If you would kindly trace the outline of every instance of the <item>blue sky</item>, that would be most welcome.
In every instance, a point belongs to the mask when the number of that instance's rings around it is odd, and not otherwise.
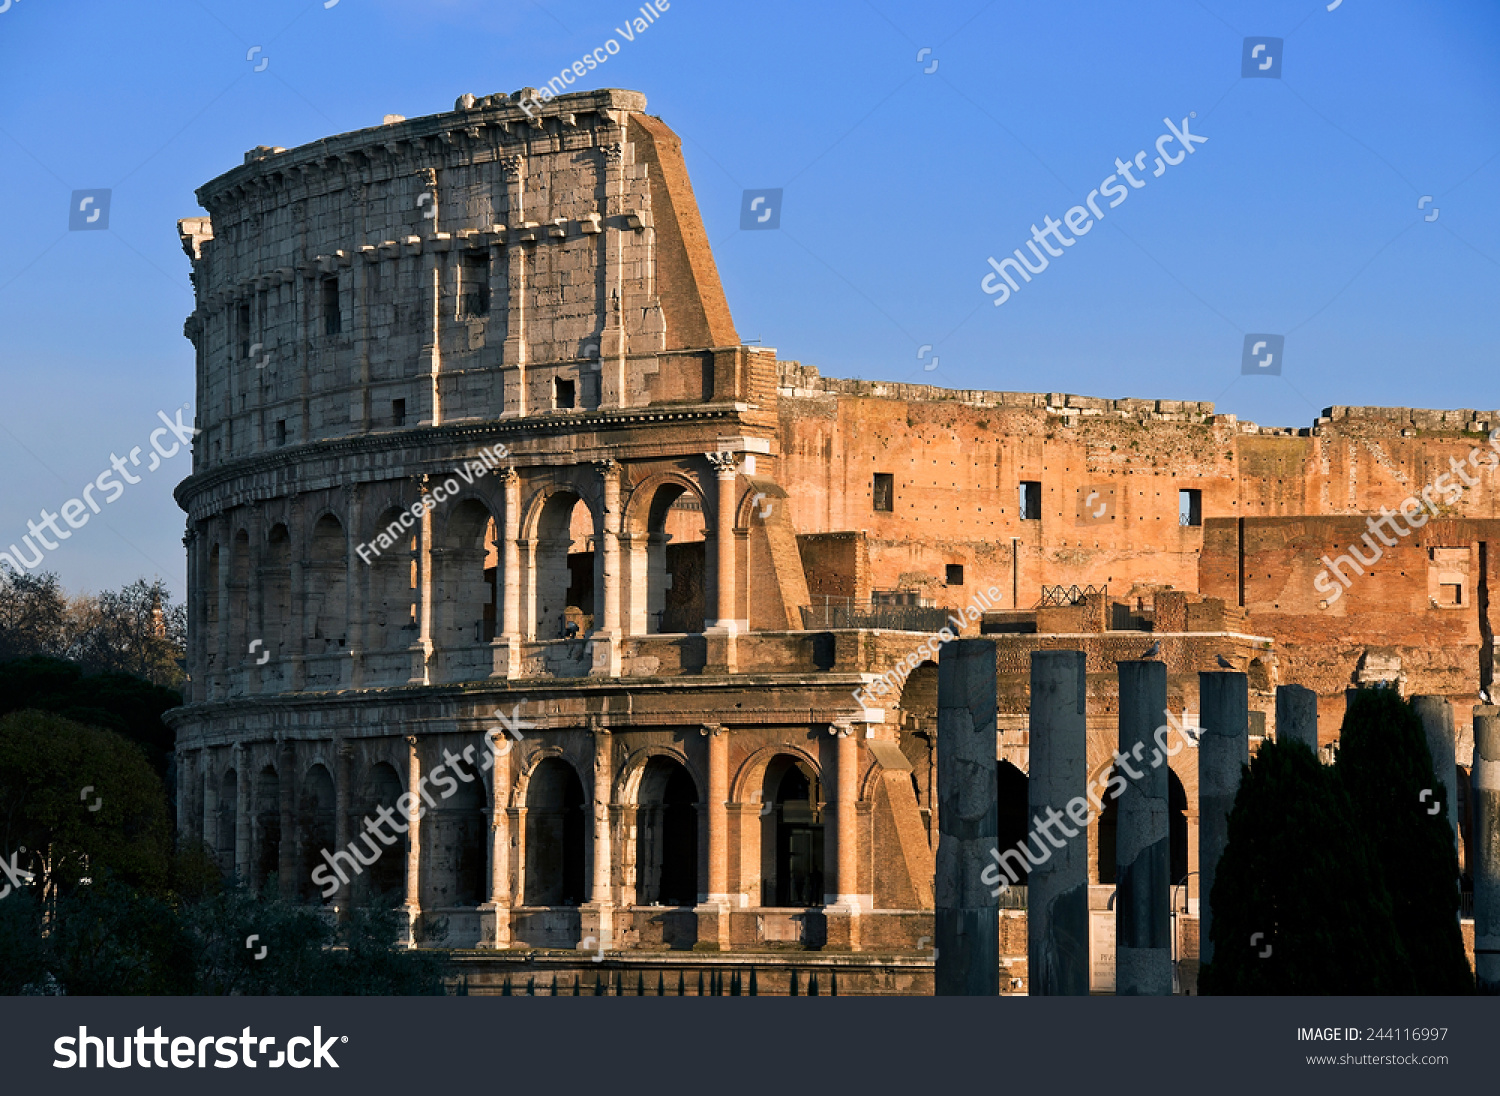
[[[1437,3],[1218,0],[866,2],[724,4],[674,0],[665,15],[578,86],[633,87],[680,136],[739,333],[830,374],[995,389],[1202,400],[1266,425],[1305,426],[1330,403],[1494,408],[1500,267],[1500,153],[1500,6],[1478,0]],[[0,461],[0,550],[67,499],[193,396],[192,351],[180,328],[193,303],[174,222],[199,212],[192,192],[259,144],[294,146],[333,133],[450,109],[455,97],[536,86],[606,39],[635,11],[631,0],[442,0],[96,3],[0,0]],[[158,574],[183,591],[182,516],[170,494],[189,467],[184,453],[146,476],[47,558],[70,588],[95,590]],[[1183,163],[1148,183],[998,309],[980,287],[988,259],[1020,247],[1046,214],[1057,218],[1190,111],[1192,132],[1210,139]],[[1252,332],[1286,336],[1283,376],[1240,377],[1241,347]],[[67,231],[72,190],[112,189],[108,231]],[[743,189],[783,188],[779,230],[739,230]],[[1282,37],[1281,78],[1240,78],[1246,36]]]

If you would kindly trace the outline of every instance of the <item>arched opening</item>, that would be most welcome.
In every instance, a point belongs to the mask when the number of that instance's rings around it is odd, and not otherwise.
[[[321,866],[333,872],[324,856],[325,851],[332,857],[336,841],[336,804],[334,782],[327,768],[316,763],[308,772],[302,783],[298,814],[302,869],[299,874],[299,897],[305,901],[324,901],[322,891],[327,885],[313,882],[312,875]]]
[[[1115,885],[1116,881],[1116,837],[1118,821],[1118,799],[1103,789],[1103,809],[1098,814],[1096,822],[1098,835],[1097,846],[1097,874],[1099,884]],[[1113,768],[1107,770],[1096,787],[1107,790]]]
[[[1029,803],[1029,779],[1017,766],[1001,760],[997,765],[997,847],[1003,854],[1006,850],[1020,848],[1030,838]],[[1017,885],[1026,885],[1029,877],[1029,862],[1022,857]],[[1016,862],[1016,858],[1007,858],[1006,869]],[[1035,844],[1027,846],[1035,850]]]
[[[496,636],[499,559],[496,523],[486,506],[474,499],[466,499],[454,505],[435,547],[435,602],[440,608],[439,643],[449,647],[491,642]]]
[[[226,666],[219,640],[219,590],[221,558],[219,545],[215,542],[209,549],[203,592],[206,628],[203,638],[208,670],[211,674],[222,671]]]
[[[259,584],[262,598],[262,625],[266,646],[278,660],[293,653],[292,647],[300,633],[291,620],[290,572],[291,552],[290,536],[286,525],[279,523],[272,527],[268,535],[267,550],[261,571]]]
[[[591,632],[599,619],[596,592],[602,589],[602,559],[596,559],[594,518],[587,504],[573,492],[558,492],[547,500],[538,519],[534,552],[534,607],[529,631],[532,637],[539,640],[585,636]]]
[[[1182,784],[1176,774],[1168,769],[1169,882],[1173,885],[1185,882],[1189,870],[1188,847],[1187,797]]]
[[[637,823],[637,877],[639,881],[639,902],[646,905],[691,906],[698,901],[698,837],[699,815],[696,784],[685,767],[674,759],[657,756],[647,762],[641,779]]]
[[[375,862],[366,869],[354,891],[357,900],[366,903],[379,903],[386,906],[398,906],[404,901],[406,886],[406,839],[389,826],[381,826],[379,831],[397,839],[387,847],[376,837],[371,840],[382,850]],[[382,807],[393,808],[404,790],[400,775],[390,763],[380,762],[371,767],[366,776],[361,796],[364,807],[357,825],[362,831],[364,818],[376,819]]]
[[[935,849],[938,835],[934,832],[932,820],[937,798],[935,762],[938,668],[935,662],[923,661],[909,674],[903,684],[892,715],[888,714],[888,721],[893,718],[900,735],[899,742],[902,752],[912,767],[912,783],[929,845]],[[870,702],[870,706],[886,707],[892,703],[875,695]]]
[[[233,653],[233,660],[238,666],[254,660],[249,657],[248,645],[249,639],[248,633],[250,572],[250,545],[248,533],[242,529],[237,532],[233,540],[229,579],[229,651]]]
[[[460,766],[451,774],[458,786],[429,813],[428,830],[433,856],[424,887],[424,904],[436,907],[470,907],[479,905],[485,898],[484,880],[487,861],[484,841],[487,829],[484,811],[484,783],[476,768]],[[466,782],[460,774],[468,775]]]
[[[527,792],[525,884],[525,904],[533,906],[577,906],[585,902],[585,842],[587,830],[583,786],[573,767],[559,757],[542,760],[531,777]]]
[[[763,897],[771,896],[771,905],[779,907],[815,907],[824,905],[824,833],[821,784],[816,773],[804,762],[789,755],[778,755],[767,767],[762,787],[762,800],[768,806],[762,809]]]
[[[313,532],[308,583],[308,604],[312,619],[311,654],[337,654],[347,643],[347,569],[346,538],[341,523],[332,514],[325,514],[317,521]]]
[[[391,508],[382,515],[375,529],[375,544],[380,554],[370,556],[370,619],[367,634],[371,650],[398,650],[408,648],[416,641],[418,630],[415,594],[417,579],[415,554],[418,534],[416,528],[403,529],[400,524],[401,509]]]
[[[272,878],[278,876],[281,844],[280,783],[276,770],[268,764],[257,776],[254,790],[255,802],[254,831],[255,854],[252,868],[253,886],[257,889],[264,887]]]
[[[704,513],[700,500],[680,484],[664,483],[656,489],[648,508],[644,564],[646,595],[642,608],[642,631],[650,633],[700,633],[704,630],[707,571]]]
[[[227,876],[233,876],[236,871],[237,790],[238,786],[237,772],[230,768],[220,780],[217,810],[217,858],[222,872]]]

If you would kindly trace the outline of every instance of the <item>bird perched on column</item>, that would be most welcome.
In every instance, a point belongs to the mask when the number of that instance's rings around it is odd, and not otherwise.
[[[1216,659],[1217,665],[1221,668],[1231,670],[1236,669],[1235,665],[1221,654],[1216,654]]]
[[[1161,649],[1161,644],[1159,640],[1153,642],[1151,646],[1141,655],[1141,659],[1149,659],[1157,657],[1160,653]]]

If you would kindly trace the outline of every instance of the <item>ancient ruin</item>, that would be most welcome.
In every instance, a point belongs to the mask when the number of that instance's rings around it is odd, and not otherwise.
[[[197,350],[198,413],[193,472],[176,491],[187,518],[191,687],[176,726],[179,824],[242,880],[338,907],[386,893],[406,909],[413,944],[467,949],[553,949],[641,964],[719,956],[842,957],[848,992],[931,992],[938,813],[935,758],[940,630],[996,641],[999,845],[1027,831],[1030,661],[1035,651],[1082,650],[1088,680],[1087,776],[1109,771],[1119,720],[1116,666],[1159,644],[1169,710],[1199,716],[1199,671],[1246,671],[1251,743],[1276,732],[1277,685],[1310,686],[1298,723],[1333,743],[1349,685],[1383,680],[1451,702],[1465,841],[1473,707],[1494,688],[1497,492],[1488,439],[1500,412],[1333,407],[1307,428],[1262,428],[1198,402],[1002,392],[831,378],[738,338],[675,135],[634,91],[567,94],[523,112],[526,89],[288,149],[261,147],[197,192],[206,214],[180,222],[198,301],[184,328]],[[1175,957],[1196,953],[1198,784],[1195,758],[1177,757],[1166,774]],[[1108,812],[1088,831],[1089,916],[1098,918],[1113,884],[1116,818]],[[1006,907],[1000,921],[1001,990],[1025,989],[1025,916]]]

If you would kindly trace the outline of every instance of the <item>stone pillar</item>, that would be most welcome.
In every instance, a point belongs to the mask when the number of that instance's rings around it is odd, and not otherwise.
[[[417,736],[407,736],[406,741],[408,747],[407,812],[407,848],[405,916],[406,922],[406,933],[402,943],[409,947],[415,947],[417,943],[418,923],[421,913],[420,895],[421,841],[420,821],[423,810],[421,795],[421,763]]]
[[[348,524],[346,540],[346,625],[348,637],[348,669],[340,673],[340,681],[347,681],[351,688],[362,688],[364,676],[364,659],[369,611],[370,566],[362,561],[356,551],[364,539],[363,495],[360,485],[350,484],[345,489]],[[359,264],[355,269],[362,270],[364,264]]]
[[[708,840],[707,869],[707,889],[698,908],[698,945],[706,949],[729,950],[731,946],[730,916],[733,900],[728,891],[728,861],[729,733],[727,728],[718,724],[705,724],[699,732],[706,739],[708,784],[706,815]]]
[[[834,738],[833,827],[832,835],[835,854],[835,885],[825,896],[825,913],[828,919],[828,945],[838,948],[846,947],[853,951],[861,950],[860,915],[869,902],[859,889],[859,795],[858,780],[860,764],[859,741],[855,727],[845,720],[830,726],[829,731]]]
[[[602,162],[599,169],[603,182],[604,196],[603,212],[608,221],[597,238],[602,279],[605,294],[603,326],[600,336],[597,364],[600,371],[600,409],[628,406],[625,375],[629,339],[624,319],[623,301],[630,288],[626,281],[628,270],[624,255],[627,240],[635,237],[634,231],[618,227],[617,217],[627,212],[628,186],[624,161],[627,146],[622,142],[601,145]]]
[[[1276,738],[1277,742],[1301,741],[1318,755],[1318,697],[1314,690],[1298,685],[1279,685],[1276,690]]]
[[[1455,847],[1461,860],[1462,850],[1459,818],[1456,751],[1452,707],[1446,696],[1420,695],[1413,698],[1413,707],[1422,722],[1436,780],[1445,788],[1447,807],[1446,814],[1454,835]]]
[[[613,780],[611,751],[612,733],[608,727],[594,726],[593,731],[593,785],[591,799],[593,827],[593,863],[591,896],[580,912],[580,940],[577,946],[580,950],[608,949],[613,946],[612,919],[612,866],[610,824],[610,803]],[[584,939],[594,941],[586,946]]]
[[[593,464],[600,475],[604,505],[601,523],[601,542],[596,553],[598,585],[602,595],[602,627],[596,630],[590,642],[592,657],[591,676],[619,677],[622,673],[620,611],[622,596],[622,576],[619,539],[621,517],[620,488],[621,465],[612,459],[604,459]]]
[[[490,826],[488,900],[479,907],[481,926],[479,947],[507,949],[512,941],[511,931],[509,878],[510,866],[510,814],[508,809],[511,783],[513,740],[504,730],[492,730],[482,738],[480,750],[489,752],[492,762],[488,776],[490,793],[487,811]]]
[[[418,524],[417,562],[418,566],[418,587],[415,593],[417,600],[418,636],[416,643],[410,648],[412,656],[412,673],[408,684],[429,685],[433,650],[432,633],[433,611],[433,575],[432,512],[424,505]],[[424,475],[416,478],[419,493],[424,499],[429,490],[428,478]]]
[[[236,775],[235,838],[234,875],[241,884],[249,885],[251,881],[251,830],[250,797],[253,774],[248,771],[246,762],[249,755],[243,744],[236,743],[233,752]]]
[[[295,824],[295,806],[298,781],[296,764],[297,758],[294,746],[284,738],[276,742],[279,804],[278,890],[282,898],[293,899],[297,897],[299,886],[295,876],[297,869],[297,848]]]
[[[1474,710],[1474,750],[1471,787],[1473,808],[1474,894],[1475,971],[1479,994],[1500,995],[1500,706],[1476,706]]]
[[[935,995],[996,996],[999,992],[999,931],[998,884],[992,852],[997,852],[996,643],[992,640],[956,640],[943,646],[939,658],[938,736],[937,748],[938,790],[941,801],[940,828],[935,877]]]
[[[202,831],[204,844],[221,872],[233,871],[233,864],[226,865],[219,859],[218,830],[218,783],[213,749],[204,749],[200,754],[202,765],[201,781],[202,787]]]
[[[1228,818],[1240,785],[1243,767],[1249,764],[1248,675],[1240,672],[1212,672],[1198,675],[1202,731],[1198,747],[1199,813],[1198,837],[1200,894],[1200,965],[1212,961],[1212,890],[1218,862],[1228,842]],[[1283,734],[1279,717],[1282,700],[1278,690],[1278,738]]]
[[[714,528],[716,593],[715,618],[708,625],[708,666],[714,671],[734,674],[737,664],[735,637],[739,630],[737,618],[737,586],[736,539],[734,533],[737,456],[730,452],[715,452],[705,454],[715,472],[717,485]]]
[[[1063,813],[1074,800],[1085,805],[1071,818],[1075,826],[1084,827],[1089,809],[1085,797],[1087,778],[1086,657],[1082,651],[1034,651],[1031,656],[1028,811],[1035,833],[1046,834],[1055,822],[1061,847],[1050,836],[1051,854],[1042,864],[1031,866],[1028,881],[1028,963],[1031,995],[1089,995],[1090,962],[1088,894],[1088,848],[1086,828],[1071,827]]]
[[[217,669],[218,696],[226,697],[233,692],[235,670],[244,662],[247,652],[230,650],[230,581],[234,564],[234,544],[232,532],[228,532],[220,541],[219,565],[217,569],[217,587],[213,594],[217,601],[218,615],[216,630],[216,641],[219,654]],[[227,530],[227,523],[220,522],[221,528]]]
[[[1115,762],[1126,786],[1119,798],[1116,846],[1116,883],[1117,995],[1170,995],[1172,989],[1168,806],[1168,772],[1164,757],[1151,765],[1154,729],[1163,723],[1166,707],[1166,665],[1158,661],[1123,661],[1119,663],[1119,749]]]
[[[501,631],[497,641],[493,676],[511,678],[519,677],[521,666],[521,647],[524,630],[521,608],[521,556],[519,543],[521,514],[521,478],[514,468],[507,468],[499,472],[503,493],[503,533],[501,549],[502,610]]]
[[[333,743],[333,751],[335,790],[335,850],[349,850],[351,843],[351,823],[350,814],[353,747],[342,738],[336,738]],[[354,876],[347,882],[341,881],[333,902],[342,914],[351,907],[351,890]]]
[[[529,412],[529,399],[527,369],[527,332],[526,327],[527,267],[531,257],[517,237],[525,223],[524,157],[511,155],[500,159],[506,180],[508,238],[510,242],[506,252],[508,296],[506,314],[506,334],[502,350],[502,362],[506,366],[505,381],[507,387],[506,412],[508,416],[525,417]]]

